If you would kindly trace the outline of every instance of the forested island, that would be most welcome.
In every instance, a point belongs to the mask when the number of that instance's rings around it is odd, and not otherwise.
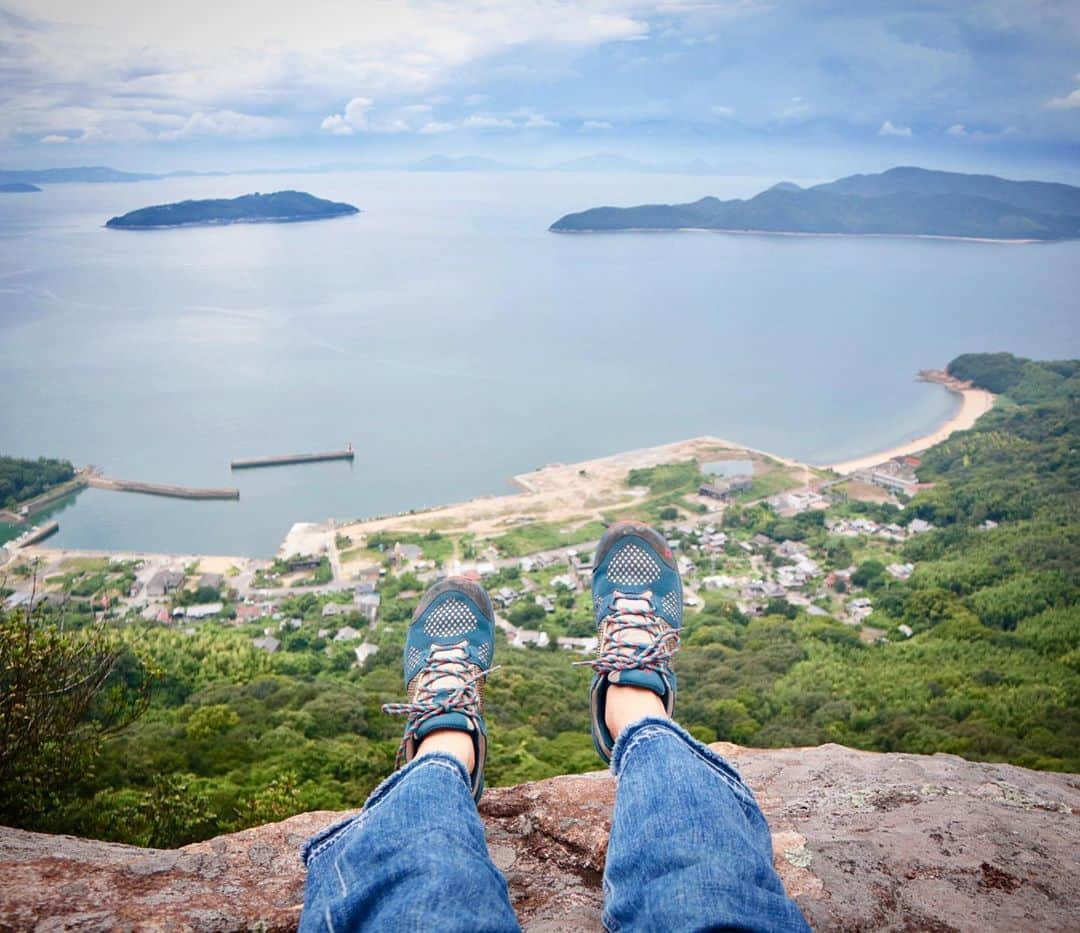
[[[22,182],[14,182],[10,183],[0,183],[0,193],[27,193],[40,192],[43,190],[34,184]]]
[[[747,200],[721,200],[710,196],[689,204],[656,204],[624,208],[600,207],[563,216],[549,228],[554,232],[652,231],[697,229],[722,231],[803,234],[889,235],[954,237],[1011,240],[1056,240],[1080,237],[1080,187],[1036,181],[1017,182],[993,176],[934,171],[913,167],[897,167],[880,174],[851,176],[805,189],[785,181]]]
[[[357,214],[359,209],[350,204],[317,198],[308,193],[290,190],[265,194],[255,193],[231,199],[191,200],[142,208],[108,220],[105,226],[114,229],[150,229],[200,225],[221,225],[237,223],[277,223],[315,220]]]

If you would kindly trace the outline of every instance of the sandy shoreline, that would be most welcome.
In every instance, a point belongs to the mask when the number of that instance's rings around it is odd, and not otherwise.
[[[915,439],[872,454],[830,465],[826,467],[844,476],[896,457],[917,454],[943,441],[955,432],[970,429],[980,416],[992,409],[996,396],[988,391],[954,379],[939,371],[930,371],[920,374],[923,380],[937,384],[961,397],[961,405],[958,411],[934,431]]]

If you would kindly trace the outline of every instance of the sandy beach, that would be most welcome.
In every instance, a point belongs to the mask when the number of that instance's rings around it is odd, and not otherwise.
[[[970,429],[979,417],[991,409],[996,398],[994,394],[951,377],[941,371],[925,371],[919,375],[925,381],[932,382],[961,397],[961,406],[953,416],[933,432],[913,440],[876,453],[830,465],[826,467],[842,475],[847,475],[859,470],[865,469],[895,457],[917,454],[943,441],[955,432]]]

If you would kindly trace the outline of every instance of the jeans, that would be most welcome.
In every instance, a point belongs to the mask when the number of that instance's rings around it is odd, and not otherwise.
[[[605,870],[603,924],[610,931],[727,929],[765,931],[810,929],[773,869],[769,828],[749,789],[727,762],[667,719],[646,718],[626,728],[616,742],[611,765],[618,783]],[[488,857],[483,826],[472,799],[468,774],[455,758],[437,752],[415,760],[379,785],[359,814],[322,831],[307,842],[302,853],[308,872],[301,932],[327,930],[518,931],[505,880]]]

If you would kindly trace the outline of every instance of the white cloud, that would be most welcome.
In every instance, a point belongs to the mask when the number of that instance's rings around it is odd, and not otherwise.
[[[792,98],[790,103],[781,110],[778,115],[782,120],[797,120],[810,115],[813,109],[809,103],[804,100],[800,95]]]
[[[463,128],[474,129],[506,129],[513,128],[515,125],[512,120],[484,113],[477,113],[466,117],[460,124]]]
[[[422,99],[431,101],[465,69],[529,46],[573,56],[580,49],[647,36],[650,3],[640,0],[373,0],[342,6],[338,0],[306,0],[300,18],[291,0],[223,3],[218,0],[188,0],[183,4],[156,4],[150,16],[144,0],[100,0],[92,4],[68,0],[2,0],[33,18],[0,17],[0,47],[4,48],[5,87],[0,105],[0,130],[43,139],[90,125],[61,119],[63,110],[79,107],[107,115],[110,139],[179,138],[190,135],[224,135],[229,125],[242,137],[262,136],[268,127],[252,114],[282,115],[276,125],[286,135],[313,126],[312,112],[330,115],[317,121],[327,134],[398,129],[402,117],[389,118],[381,129],[367,112],[331,111],[333,103],[360,89],[365,96],[350,102],[374,99],[394,105]],[[489,97],[475,94],[470,110],[490,107]],[[219,115],[249,115],[249,120]]]
[[[320,128],[329,132],[334,135],[352,135],[353,129],[347,122],[343,116],[338,114],[333,114],[324,118],[320,125]]]
[[[898,125],[894,125],[890,120],[886,120],[879,129],[877,135],[881,136],[904,137],[912,137],[912,131],[910,127]]]
[[[582,123],[582,131],[606,131],[614,129],[613,124],[607,121],[595,120],[587,120]]]
[[[552,128],[557,126],[557,123],[539,114],[533,114],[529,115],[522,125],[524,129],[545,128]]]
[[[960,123],[956,123],[947,128],[946,133],[947,135],[955,137],[965,137],[969,135],[965,125]]]
[[[449,122],[431,121],[421,127],[419,131],[421,134],[430,135],[440,134],[450,132],[455,129],[455,125]]]
[[[281,133],[285,128],[282,121],[271,118],[251,115],[229,110],[219,110],[205,113],[201,111],[194,113],[177,129],[158,132],[158,138],[165,141],[171,141],[199,137],[221,137],[239,139],[254,139],[267,138]]]
[[[730,117],[734,115],[735,111],[732,107],[720,105],[715,105],[710,108],[712,113],[715,115],[725,117]]]
[[[1066,96],[1052,98],[1043,105],[1045,109],[1056,110],[1064,110],[1080,108],[1080,87]]]
[[[71,142],[72,138],[67,136],[56,134],[48,134],[40,139],[39,142],[46,144],[63,144]]]
[[[342,114],[333,114],[326,117],[320,124],[320,128],[329,132],[334,135],[351,135],[355,132],[368,129],[368,113],[374,104],[372,99],[364,97],[354,97],[347,104]]]

